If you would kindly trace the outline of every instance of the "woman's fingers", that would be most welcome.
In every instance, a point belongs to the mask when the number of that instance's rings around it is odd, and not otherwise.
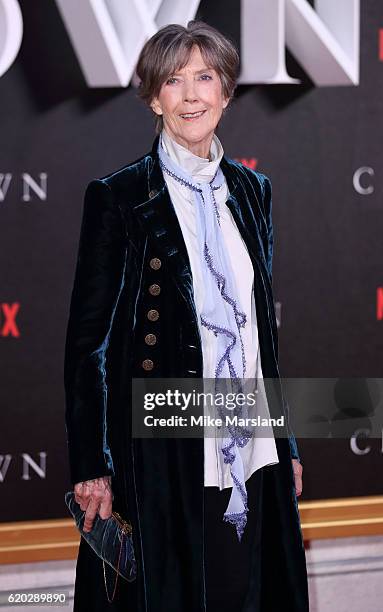
[[[79,504],[82,511],[86,511],[89,501],[90,497],[88,493],[84,492],[84,483],[80,482],[82,483],[77,483],[74,488],[75,497],[75,501]]]
[[[294,475],[296,494],[298,496],[300,496],[302,492],[303,488],[303,480],[302,476],[303,472],[303,467],[300,462],[296,459],[292,459],[292,462]]]
[[[112,501],[111,496],[105,496],[101,502],[99,512],[99,514],[102,519],[106,519],[110,517],[112,513]]]
[[[112,512],[112,503],[113,497],[111,487],[111,481],[110,477],[100,477],[92,480],[76,483],[74,487],[75,499],[80,506],[81,510],[85,512],[84,527],[84,531],[88,532],[91,531],[96,514],[99,512],[101,519],[109,518]]]
[[[85,513],[84,526],[83,528],[85,532],[91,531],[93,524],[95,518],[100,504],[100,500],[92,497],[90,500]]]

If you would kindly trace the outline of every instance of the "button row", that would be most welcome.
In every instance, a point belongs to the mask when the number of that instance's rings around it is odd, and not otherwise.
[[[159,284],[153,282],[148,289],[149,293],[153,296],[157,296],[161,293],[161,288]],[[149,321],[156,322],[159,318],[159,311],[156,309],[150,309],[147,313],[147,317]],[[162,264],[161,260],[157,257],[152,257],[149,262],[150,267],[154,270],[159,270]],[[156,335],[152,333],[148,333],[145,337],[145,342],[148,346],[152,346],[156,344],[157,340]],[[153,369],[154,365],[153,360],[147,358],[142,361],[142,366],[145,371],[149,371]],[[148,194],[152,197],[153,194]]]

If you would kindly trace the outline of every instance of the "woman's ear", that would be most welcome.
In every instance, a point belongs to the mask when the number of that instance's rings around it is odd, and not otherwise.
[[[227,105],[228,106],[230,99],[231,98],[223,98],[223,104],[222,102],[223,109],[226,109]]]
[[[158,100],[158,98],[153,98],[152,103],[151,101],[150,105],[155,114],[160,115],[162,115],[163,114],[161,106]]]

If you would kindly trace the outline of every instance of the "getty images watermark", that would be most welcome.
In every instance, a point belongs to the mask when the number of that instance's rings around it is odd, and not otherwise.
[[[135,379],[133,386],[133,436],[139,437],[224,437],[233,433],[249,435],[255,428],[262,429],[264,436],[271,436],[274,428],[284,429],[285,425],[285,417],[283,413],[271,415],[262,378],[258,381],[247,379],[198,379],[186,379]]]
[[[297,438],[349,438],[354,432],[362,429],[371,438],[381,438],[383,429],[383,379],[342,378],[212,379],[182,378],[172,379],[146,377],[133,379],[131,412],[133,437],[143,438],[162,437],[225,437],[234,433],[244,433],[260,437],[289,437],[291,430]]]

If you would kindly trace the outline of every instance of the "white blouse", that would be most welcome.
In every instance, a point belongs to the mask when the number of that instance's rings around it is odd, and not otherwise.
[[[226,179],[222,186],[215,191],[215,198],[220,214],[220,224],[233,270],[241,272],[236,275],[237,293],[242,309],[247,315],[246,325],[241,331],[246,360],[246,378],[262,379],[256,312],[253,287],[254,269],[245,244],[228,207],[225,203],[229,195]],[[194,297],[202,346],[203,364],[203,379],[214,379],[216,363],[216,337],[209,329],[201,325],[200,320],[204,294],[204,286],[198,249],[193,192],[164,172],[164,178],[181,227],[189,258],[192,272]],[[163,129],[161,133],[163,147],[169,156],[198,182],[209,182],[213,177],[224,153],[222,145],[217,136],[213,135],[210,152],[211,161],[196,155],[178,143]],[[243,459],[246,480],[257,470],[263,466],[278,463],[278,456],[272,426],[266,429],[267,435],[257,436],[257,427],[253,428],[254,434],[245,447],[239,450]],[[204,436],[205,459],[204,480],[205,486],[217,486],[221,489],[233,486],[229,465],[224,463],[221,448],[222,439],[218,435],[214,437]],[[257,403],[260,416],[270,418],[265,394],[258,393]],[[259,414],[251,412],[252,417]]]

